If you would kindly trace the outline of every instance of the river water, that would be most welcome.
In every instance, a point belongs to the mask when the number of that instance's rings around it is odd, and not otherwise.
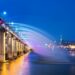
[[[73,63],[54,63],[47,61],[41,56],[35,53],[31,52],[29,55],[29,53],[24,55],[13,61],[5,63],[1,63],[0,66],[0,75],[75,75],[75,64]]]

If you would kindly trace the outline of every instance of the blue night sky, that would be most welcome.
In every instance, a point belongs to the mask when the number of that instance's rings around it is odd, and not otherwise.
[[[51,35],[52,35],[56,38],[58,39],[60,35],[63,35],[63,38],[66,39],[75,40],[75,0],[0,0],[0,12],[5,11],[9,12],[8,13],[6,17],[8,20],[9,18],[11,22],[12,21],[22,23],[28,24],[39,28],[45,31]]]

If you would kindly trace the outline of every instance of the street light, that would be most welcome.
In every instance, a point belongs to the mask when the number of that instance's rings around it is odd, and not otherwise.
[[[7,15],[7,12],[5,11],[3,11],[3,15]]]
[[[14,22],[9,23],[12,25],[14,25]]]

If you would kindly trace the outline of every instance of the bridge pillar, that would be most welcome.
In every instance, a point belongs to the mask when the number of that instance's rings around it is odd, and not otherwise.
[[[5,36],[6,33],[4,31],[3,36],[3,41],[2,39],[3,43],[2,42],[3,46],[2,45],[3,50],[4,54],[3,52],[3,59],[4,57],[3,62],[6,62],[6,57],[5,59],[6,49],[5,48],[6,44],[5,46],[6,38],[6,34]]]
[[[18,39],[18,55],[20,55],[20,49],[21,49],[20,45],[20,41]]]
[[[18,54],[18,40],[16,38],[16,46],[17,56]]]
[[[16,38],[14,37],[12,37],[12,55],[13,57],[17,57],[16,45]]]

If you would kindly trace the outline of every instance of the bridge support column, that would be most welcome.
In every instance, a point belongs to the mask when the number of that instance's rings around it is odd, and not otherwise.
[[[17,55],[17,49],[16,44],[17,46],[16,42],[16,38],[14,37],[13,41],[14,39],[14,53],[13,55],[16,59]]]
[[[17,56],[18,54],[18,40],[16,38],[16,46]]]
[[[13,37],[11,37],[12,43],[11,48],[12,52],[12,56],[13,58],[14,46],[14,42]]]
[[[5,46],[6,40],[6,36],[5,35],[6,33],[4,31],[3,36],[3,44],[2,42],[3,46],[3,53],[4,51],[3,55],[3,59],[4,57],[3,62],[6,62],[6,58],[5,60],[6,56],[5,58],[6,52],[6,46],[5,48],[6,44]]]

